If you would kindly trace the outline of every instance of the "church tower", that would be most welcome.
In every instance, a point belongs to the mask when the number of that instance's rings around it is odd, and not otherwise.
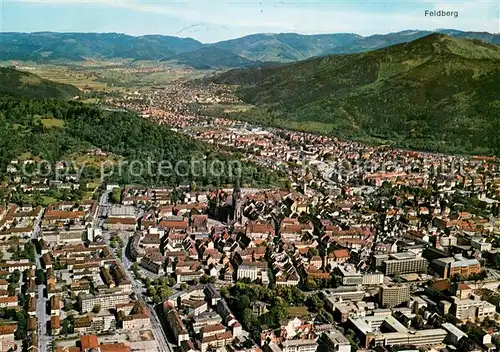
[[[242,218],[242,208],[243,204],[242,195],[239,179],[237,179],[235,185],[232,196],[232,201],[234,213],[233,216],[233,222],[236,223],[241,224]]]

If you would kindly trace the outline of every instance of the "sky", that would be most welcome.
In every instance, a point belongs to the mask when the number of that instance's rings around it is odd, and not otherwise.
[[[423,0],[392,1],[354,0],[347,1],[327,0],[224,0],[187,0],[181,1],[157,0],[0,0],[0,30],[6,32],[27,32],[44,31],[67,32],[115,32],[133,35],[156,34],[190,37],[207,43],[230,39],[256,33],[273,33],[292,32],[306,34],[331,33],[356,33],[362,35],[381,34],[411,29],[432,30],[441,28],[500,33],[500,0],[439,1]],[[458,17],[425,17],[425,10],[459,11]]]

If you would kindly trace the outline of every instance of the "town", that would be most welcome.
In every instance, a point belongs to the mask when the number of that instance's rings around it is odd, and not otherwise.
[[[47,206],[10,203],[0,209],[1,281],[1,350],[80,351],[286,352],[343,351],[492,351],[500,347],[500,248],[500,161],[494,157],[446,155],[396,149],[389,146],[375,146],[318,135],[259,126],[203,113],[197,104],[239,105],[230,88],[213,84],[174,82],[172,86],[149,93],[139,92],[105,101],[116,108],[129,109],[215,148],[242,154],[242,158],[279,172],[287,177],[284,187],[251,188],[236,179],[233,185],[199,190],[194,184],[175,187],[110,184],[82,185],[74,171],[55,181],[41,176],[26,178],[21,167],[38,161],[13,159],[8,168],[10,188],[30,192],[70,193],[79,191],[89,196],[84,200],[56,200]]]

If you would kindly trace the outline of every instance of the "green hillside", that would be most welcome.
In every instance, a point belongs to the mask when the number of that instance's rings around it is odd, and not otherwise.
[[[130,167],[116,168],[110,179],[123,184],[159,184],[174,185],[195,183],[201,186],[217,185],[232,183],[236,177],[240,177],[242,183],[257,185],[281,185],[281,181],[276,173],[250,162],[241,161],[239,169],[235,165],[236,159],[173,131],[168,127],[143,118],[136,113],[122,110],[112,111],[67,99],[76,96],[79,91],[76,87],[45,80],[33,74],[19,71],[11,68],[0,68],[0,182],[5,178],[7,166],[11,160],[26,155],[38,160],[44,160],[52,164],[61,160],[72,161],[75,155],[85,155],[90,148],[98,148],[119,157],[125,162],[137,161],[143,167],[142,171]],[[85,165],[84,179],[95,181],[101,176],[98,166]],[[224,167],[211,174],[210,165],[215,161],[223,163]],[[194,169],[189,168],[190,162],[200,161]],[[180,161],[184,165],[178,169],[173,169]],[[207,165],[206,169],[200,169],[203,164]]]
[[[480,41],[434,34],[408,43],[366,53],[324,57],[278,67],[230,71],[216,78],[217,82],[243,85],[238,92],[245,101],[254,104],[258,107],[241,118],[284,127],[326,133],[348,138],[388,141],[402,147],[448,152],[500,155],[500,47]]]
[[[290,62],[332,54],[339,54],[358,53],[382,48],[397,44],[409,42],[434,33],[430,31],[406,30],[393,33],[372,35],[364,37],[356,34],[348,33],[321,34],[315,35],[303,35],[295,33],[284,33],[256,34],[216,43],[212,46],[225,50],[252,60],[280,62]],[[461,38],[479,39],[487,42],[500,44],[500,35],[487,33],[473,32],[467,32],[443,29],[439,33]]]
[[[199,69],[214,69],[244,67],[248,67],[256,64],[256,63],[235,54],[213,47],[204,47],[200,49],[192,52],[182,53],[173,57],[167,58],[161,61],[169,61]]]
[[[327,51],[333,51],[338,48],[348,45],[354,45],[364,37],[354,34],[333,34],[311,35],[302,35],[294,33],[285,33],[275,34],[272,33],[268,34],[256,34],[217,43],[213,44],[214,47],[231,52],[252,60],[266,61],[287,62],[301,60],[320,55]]]
[[[79,89],[71,85],[59,83],[43,79],[36,75],[35,74],[19,71],[12,68],[0,67],[0,96],[5,95],[17,97],[42,98],[46,98],[69,99],[79,94]]]

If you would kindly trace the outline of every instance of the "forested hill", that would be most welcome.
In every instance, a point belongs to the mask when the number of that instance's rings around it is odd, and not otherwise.
[[[6,95],[16,97],[41,98],[68,99],[78,95],[79,93],[79,89],[72,85],[59,83],[44,79],[43,79],[36,75],[31,73],[19,71],[12,68],[0,67],[0,96]]]
[[[237,55],[230,52],[224,51],[215,47],[204,47],[196,51],[183,53],[182,53],[173,57],[162,59],[162,61],[168,61],[192,67],[196,69],[211,69],[245,67],[255,66],[257,63]]]
[[[268,33],[255,34],[213,44],[217,48],[231,52],[251,60],[258,60],[264,62],[290,62],[332,54],[338,54],[359,53],[382,48],[397,44],[409,42],[429,35],[436,32],[417,30],[405,30],[399,32],[366,36],[349,33],[340,33],[309,35],[303,35],[295,33]],[[439,33],[461,38],[479,39],[486,42],[500,44],[500,35],[482,32],[467,32],[450,29],[441,29]]]
[[[122,157],[124,162],[139,161],[144,167],[143,172],[125,166],[120,174],[118,166],[110,179],[123,184],[174,185],[195,183],[200,186],[226,184],[234,182],[238,174],[228,172],[228,162],[234,162],[233,157],[223,155],[187,137],[172,131],[167,127],[142,118],[137,113],[121,111],[107,111],[77,102],[48,99],[44,100],[6,97],[0,97],[0,179],[10,161],[22,155],[29,155],[35,159],[42,159],[52,163],[62,160],[71,161],[73,155],[81,155],[96,147],[106,152]],[[241,161],[241,182],[245,184],[260,185],[281,185],[276,173],[255,164]],[[161,176],[158,172],[161,163],[169,162],[174,167],[181,159],[185,165],[190,165],[193,160],[210,165],[213,160],[221,160],[226,168],[217,168],[217,173],[211,174],[209,169],[183,170],[178,173],[166,168]],[[148,167],[154,172],[149,173]]]
[[[238,92],[244,100],[258,106],[253,111],[236,117],[284,127],[332,134],[343,137],[390,142],[402,147],[447,152],[500,155],[500,47],[480,41],[434,34],[408,43],[366,53],[324,57],[278,67],[230,71],[215,78],[216,82],[242,85]]]
[[[339,33],[312,35],[303,35],[295,33],[261,33],[209,44],[204,44],[191,38],[180,38],[171,36],[157,35],[132,36],[118,33],[62,33],[46,32],[24,33],[6,32],[0,33],[0,57],[4,60],[19,60],[41,62],[48,62],[120,59],[176,61],[194,67],[212,68],[247,67],[264,62],[290,62],[332,54],[358,53],[381,48],[400,43],[405,43],[428,35],[434,32],[417,30],[407,30],[393,33],[372,35],[366,37],[350,33]],[[438,32],[459,38],[481,39],[486,42],[500,44],[500,35],[482,32],[466,32],[450,29],[443,29]]]
[[[202,43],[190,38],[180,38],[171,36],[155,35],[133,36],[116,33],[70,33],[40,32],[28,33],[4,32],[0,35],[0,57],[4,60],[27,60],[38,61],[65,60],[78,61],[88,59],[100,59],[123,58],[154,60],[169,56],[173,56],[183,52],[194,51],[202,47]]]

